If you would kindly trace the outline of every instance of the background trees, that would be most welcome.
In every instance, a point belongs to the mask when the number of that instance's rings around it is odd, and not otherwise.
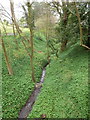
[[[80,38],[81,44],[83,41],[83,45],[84,44],[88,43],[85,41],[88,41],[87,36],[87,31],[88,31],[87,27],[88,23],[88,18],[87,20],[88,16],[87,11],[88,9],[87,4],[89,3],[80,3],[79,2],[77,3],[67,1],[69,2],[63,2],[63,0],[61,4],[61,2],[57,2],[53,1],[49,4],[57,11],[57,13],[59,16],[59,21],[57,26],[56,27],[56,33],[61,44],[61,51],[63,51],[70,42],[72,44],[78,41]],[[79,35],[80,32],[80,37]]]
[[[35,81],[34,74],[33,60],[34,56],[33,55],[34,51],[33,44],[33,40],[34,32],[36,32],[38,31],[42,33],[46,36],[47,55],[47,58],[49,58],[51,53],[57,54],[56,55],[57,57],[59,52],[60,54],[60,51],[64,51],[67,47],[69,47],[80,40],[80,44],[85,47],[86,45],[87,47],[85,48],[89,48],[89,38],[88,36],[89,32],[88,21],[89,7],[89,3],[82,3],[68,2],[70,1],[65,2],[61,1],[62,2],[57,1],[47,2],[39,2],[41,3],[35,2],[31,3],[27,2],[26,3],[25,5],[22,5],[22,7],[24,11],[24,13],[20,20],[21,26],[24,24],[29,28],[30,34],[30,39],[28,39],[25,35],[24,37],[21,29],[17,22],[14,11],[14,2],[10,0],[11,17],[10,14],[4,9],[3,5],[1,10],[5,12],[3,15],[6,16],[10,17],[12,20],[12,24],[14,36],[15,36],[15,29],[17,32],[23,40],[22,41],[23,44],[30,58],[31,63],[33,80]],[[6,25],[6,24],[8,25],[7,21],[3,20],[1,20],[1,22],[3,26],[3,28],[7,36]],[[17,46],[17,41],[15,38],[16,44]],[[26,40],[29,44],[27,46]],[[79,34],[80,32],[80,36]],[[56,17],[57,16],[59,17]]]

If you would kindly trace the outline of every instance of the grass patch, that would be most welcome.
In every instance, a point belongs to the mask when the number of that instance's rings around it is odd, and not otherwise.
[[[10,25],[6,25],[4,22],[4,27],[6,28],[6,32],[9,33],[13,33],[13,25],[8,24]],[[20,27],[21,30],[25,33],[25,32],[29,32],[29,29],[28,28]],[[0,28],[3,34],[4,36],[5,34],[5,32],[3,28],[3,26],[0,22]],[[16,27],[15,29],[16,33],[17,33]]]

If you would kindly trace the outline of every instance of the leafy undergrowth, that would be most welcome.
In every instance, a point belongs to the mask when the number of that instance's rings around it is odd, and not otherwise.
[[[14,73],[13,76],[9,76],[8,73],[5,61],[4,55],[2,55],[2,74],[3,72],[2,79],[2,86],[3,108],[3,118],[17,118],[18,116],[18,114],[23,105],[25,104],[27,100],[34,88],[34,84],[31,79],[31,72],[30,63],[30,59],[27,54],[22,44],[21,40],[17,35],[16,40],[17,40],[19,49],[16,46],[15,42],[15,38],[12,36],[8,36],[3,38],[5,43],[6,48],[9,58],[10,61],[12,66],[13,72]],[[34,53],[35,56],[34,59],[35,77],[37,82],[40,81],[40,77],[41,77],[43,61],[45,61],[45,38],[42,36],[41,35],[42,40],[41,40],[37,37],[34,38],[35,45],[34,50],[35,48]]]
[[[46,114],[47,118],[87,118],[88,110],[88,70],[88,54],[87,50],[86,50],[78,45],[79,44],[77,44],[73,46],[68,50],[62,53],[61,52],[60,58],[53,57],[52,62],[51,60],[50,66],[47,67],[45,79],[41,92],[38,97],[36,101],[32,111],[28,117],[29,118],[40,118],[41,114]]]

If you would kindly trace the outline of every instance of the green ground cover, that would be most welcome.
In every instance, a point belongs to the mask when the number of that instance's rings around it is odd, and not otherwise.
[[[40,118],[41,114],[46,114],[47,118],[87,118],[88,110],[88,53],[86,49],[81,47],[77,44],[76,44],[64,52],[62,54],[61,52],[60,58],[52,57],[52,59],[50,64],[51,65],[47,67],[45,80],[40,94],[39,95],[36,101],[32,111],[29,115],[28,118]]]
[[[9,58],[9,59],[11,63],[14,74],[13,76],[9,76],[8,73],[6,65],[5,60],[3,53],[2,54],[2,88],[2,95],[3,105],[2,103],[3,111],[3,118],[17,118],[18,116],[18,114],[23,105],[25,104],[27,100],[34,88],[34,84],[31,79],[31,72],[30,63],[30,59],[27,54],[22,44],[21,40],[18,36],[15,38],[12,36],[6,36],[8,37],[3,37],[5,44],[6,48]],[[41,74],[42,72],[42,68],[46,58],[46,55],[45,50],[46,52],[45,43],[45,37],[42,35],[38,35],[38,33],[36,33],[34,39],[34,55],[35,55],[34,59],[35,75],[37,83],[39,81],[40,81]],[[16,45],[14,40],[16,39],[18,41],[18,45],[19,49],[17,49]],[[40,38],[42,39],[39,39]]]

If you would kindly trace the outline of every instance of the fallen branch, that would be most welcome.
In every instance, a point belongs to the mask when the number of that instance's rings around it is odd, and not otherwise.
[[[83,44],[80,45],[90,50],[90,48],[87,46]]]

